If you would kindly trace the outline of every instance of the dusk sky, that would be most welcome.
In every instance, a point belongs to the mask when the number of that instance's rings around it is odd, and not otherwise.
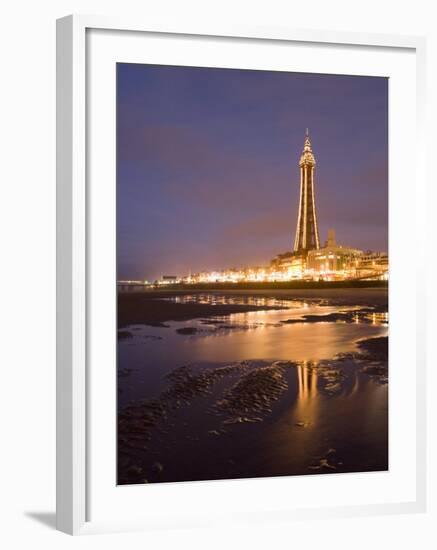
[[[184,275],[197,271],[268,264],[275,255],[292,249],[295,235],[299,195],[299,160],[308,126],[316,162],[315,193],[321,244],[326,240],[328,228],[335,228],[338,243],[364,249],[388,251],[388,79],[382,78],[240,70],[117,64],[117,254],[119,279],[156,279],[163,275]]]

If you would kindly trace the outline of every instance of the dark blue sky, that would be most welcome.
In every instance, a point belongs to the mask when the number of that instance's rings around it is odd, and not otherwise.
[[[117,234],[118,278],[157,278],[164,274],[185,274],[196,271],[267,263],[274,255],[291,249],[294,241],[299,194],[299,159],[303,145],[305,130],[308,126],[316,160],[315,192],[321,242],[325,241],[328,228],[336,228],[338,243],[364,249],[387,250],[388,230],[388,80],[383,78],[239,70],[158,66],[134,64],[117,64]]]

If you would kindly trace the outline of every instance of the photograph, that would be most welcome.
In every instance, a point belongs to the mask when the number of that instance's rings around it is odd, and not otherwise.
[[[116,338],[117,352],[117,485],[389,471],[389,308],[388,77],[144,64],[116,63],[116,295],[117,319]]]

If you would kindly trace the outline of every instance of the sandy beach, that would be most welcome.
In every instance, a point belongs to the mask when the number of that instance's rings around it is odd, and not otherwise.
[[[128,484],[285,475],[299,475],[384,470],[388,468],[388,294],[384,288],[319,289],[194,292],[165,291],[119,295],[118,400],[118,484]]]

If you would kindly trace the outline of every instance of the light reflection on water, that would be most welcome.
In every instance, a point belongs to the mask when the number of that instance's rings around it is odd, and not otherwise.
[[[351,366],[345,369],[346,375],[340,391],[334,395],[328,395],[323,390],[323,380],[316,365],[310,365],[305,362],[294,368],[297,381],[297,394],[278,420],[265,431],[262,444],[256,452],[258,456],[250,466],[256,469],[256,461],[262,460],[263,467],[273,472],[287,473],[287,471],[299,474],[314,473],[327,473],[325,469],[318,469],[319,460],[332,451],[329,462],[334,462],[336,467],[335,471],[360,471],[383,470],[387,468],[387,453],[388,421],[387,396],[388,386],[380,384]],[[293,386],[293,374],[291,374],[290,390]]]
[[[119,378],[119,407],[148,398],[157,398],[166,386],[164,375],[183,365],[193,365],[196,369],[245,361],[291,361],[299,363],[284,370],[288,388],[282,400],[274,406],[272,415],[264,422],[228,429],[226,435],[215,438],[208,435],[210,429],[220,429],[219,420],[208,413],[208,405],[195,402],[175,420],[169,436],[174,436],[173,442],[166,447],[158,443],[151,450],[165,466],[165,481],[319,473],[317,462],[334,448],[336,453],[329,460],[335,462],[337,471],[360,471],[387,469],[387,437],[388,421],[387,398],[388,386],[364,374],[350,358],[341,364],[342,377],[340,387],[332,393],[326,390],[330,381],[325,368],[338,368],[340,364],[330,360],[338,354],[357,351],[357,340],[388,335],[388,317],[386,313],[369,313],[368,309],[353,315],[351,322],[283,323],[288,320],[300,320],[303,315],[323,315],[360,309],[356,307],[328,306],[315,301],[287,301],[255,296],[256,301],[242,302],[242,298],[234,296],[223,302],[215,302],[224,297],[195,295],[195,300],[208,300],[201,303],[248,303],[259,306],[288,307],[284,309],[256,311],[211,318],[167,323],[167,328],[140,325],[128,327],[134,337],[118,342],[119,368],[133,369],[129,376]],[[192,328],[198,331],[191,335],[176,333],[180,328]],[[187,444],[186,435],[195,435],[197,443]],[[149,473],[152,482],[164,480]],[[194,298],[176,296],[177,300]]]
[[[302,300],[289,300],[269,297],[265,296],[233,295],[207,294],[200,293],[196,294],[188,294],[171,296],[166,298],[161,299],[183,304],[192,303],[214,305],[244,305],[280,307],[288,308],[298,306],[304,303]]]
[[[387,328],[376,325],[362,325],[337,323],[295,324],[283,324],[276,326],[275,319],[267,315],[268,321],[271,325],[262,324],[255,326],[253,317],[248,314],[240,314],[247,315],[247,319],[239,319],[235,322],[246,322],[255,327],[247,330],[231,330],[225,333],[219,330],[201,337],[195,336],[182,337],[178,334],[176,339],[172,336],[167,338],[171,343],[172,348],[171,353],[177,353],[183,361],[191,360],[196,361],[228,361],[249,359],[302,361],[307,360],[315,361],[326,358],[331,358],[339,352],[350,352],[356,350],[356,341],[361,338],[386,335]]]
[[[141,398],[156,395],[163,387],[163,375],[182,365],[194,363],[230,363],[250,359],[270,361],[279,360],[302,361],[316,361],[332,358],[337,354],[355,351],[357,341],[364,338],[388,335],[388,329],[385,314],[372,315],[371,322],[364,323],[359,320],[351,323],[337,322],[300,323],[290,324],[281,322],[292,319],[299,319],[304,315],[323,315],[338,312],[340,308],[301,301],[294,301],[290,309],[264,310],[233,314],[223,317],[166,323],[167,327],[152,327],[141,325],[129,327],[134,338],[118,343],[119,367],[135,369],[131,378],[136,380],[129,390],[124,392],[125,398]],[[194,335],[178,334],[175,330],[190,328],[198,330]],[[263,298],[263,305],[277,305],[275,300]],[[341,307],[341,311],[355,310],[357,307]],[[230,298],[240,300],[239,296]]]

